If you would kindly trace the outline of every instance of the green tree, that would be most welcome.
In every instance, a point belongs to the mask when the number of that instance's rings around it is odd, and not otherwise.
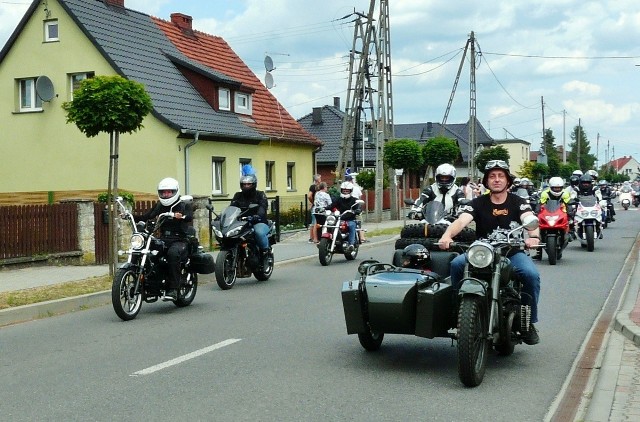
[[[115,200],[118,194],[118,170],[119,134],[135,132],[143,127],[142,122],[144,118],[152,109],[152,102],[143,85],[117,75],[115,76],[98,76],[83,80],[78,89],[74,91],[72,101],[63,103],[61,107],[65,110],[67,123],[75,123],[79,130],[89,137],[95,137],[101,132],[110,133],[110,158],[107,197],[111,199],[111,204],[107,207],[109,214],[109,235],[110,275],[114,275],[117,257],[115,250],[117,246],[117,233],[115,229]]]
[[[506,148],[502,146],[494,146],[496,147],[484,148],[478,152],[475,158],[476,168],[484,174],[484,169],[488,161],[493,160],[502,160],[508,163],[510,158],[510,155]]]
[[[585,171],[593,168],[596,159],[595,155],[590,153],[590,144],[588,140],[586,132],[583,127],[576,125],[569,137],[574,141],[569,144],[570,149],[567,158],[568,162],[576,166],[576,168]]]
[[[460,156],[460,148],[454,140],[442,136],[438,136],[428,141],[422,148],[421,154],[427,169],[432,168],[432,176],[435,176],[434,172],[437,166],[445,163],[454,164]],[[429,178],[426,176],[425,180]]]
[[[391,168],[407,170],[415,170],[421,167],[423,161],[420,152],[420,145],[415,140],[409,139],[395,139],[384,144],[384,163]]]
[[[543,150],[547,156],[548,176],[559,176],[561,163],[558,155],[558,151],[555,145],[555,138],[551,129],[546,129],[544,132],[542,147]]]

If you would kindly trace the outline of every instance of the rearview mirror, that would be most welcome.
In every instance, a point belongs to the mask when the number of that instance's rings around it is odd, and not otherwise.
[[[538,217],[532,214],[529,215],[525,216],[523,220],[523,225],[525,229],[529,230],[533,230],[539,227],[539,222]]]

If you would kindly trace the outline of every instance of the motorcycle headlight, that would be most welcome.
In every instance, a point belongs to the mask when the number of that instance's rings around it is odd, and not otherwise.
[[[554,226],[558,220],[559,218],[559,216],[554,215],[552,216],[546,216],[545,219],[549,226]]]
[[[590,213],[592,217],[596,217],[600,215],[600,212],[596,210],[592,210]]]
[[[217,237],[222,237],[222,233],[219,229],[215,228],[213,228],[214,235]]]
[[[580,211],[580,216],[584,218],[588,218],[590,213],[589,212],[588,210],[584,210]]]
[[[326,218],[326,224],[329,225],[335,225],[336,221],[336,217],[332,215],[331,215]]]
[[[132,249],[137,250],[143,249],[145,245],[145,241],[144,237],[140,234],[133,234],[131,237],[131,245]]]
[[[236,235],[242,230],[243,226],[239,226],[227,232],[226,236],[229,237],[235,236]]]
[[[489,266],[493,262],[494,256],[493,249],[488,245],[484,243],[475,243],[467,250],[467,259],[470,264],[474,267],[479,268],[483,268]]]

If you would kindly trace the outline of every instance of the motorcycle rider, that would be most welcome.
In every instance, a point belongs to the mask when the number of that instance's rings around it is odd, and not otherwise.
[[[462,206],[458,217],[446,230],[439,241],[439,247],[444,250],[449,249],[454,237],[474,220],[478,238],[485,237],[497,228],[511,228],[513,223],[520,224],[523,218],[534,213],[525,199],[509,192],[509,188],[513,181],[513,177],[510,173],[508,164],[502,160],[491,160],[486,164],[482,183],[489,189],[489,194],[479,196],[466,205]],[[523,292],[532,297],[531,310],[531,327],[522,340],[527,344],[532,345],[539,343],[539,335],[534,325],[538,320],[538,302],[540,290],[540,275],[532,259],[523,251],[517,250],[509,256],[514,271],[523,281]],[[451,283],[454,288],[459,289],[463,276],[466,259],[465,254],[460,254],[451,261]],[[536,248],[539,244],[540,230],[536,229],[528,231],[529,235],[525,242],[527,248]]]
[[[253,208],[248,218],[253,227],[256,244],[260,252],[261,260],[261,264],[269,251],[269,243],[268,238],[269,228],[267,224],[267,213],[268,203],[266,194],[263,191],[257,190],[257,178],[253,168],[249,163],[242,166],[242,175],[240,179],[240,191],[235,193],[231,201],[230,206],[235,206],[239,208],[243,211],[247,210],[253,204],[257,204],[258,208]]]
[[[331,207],[336,209],[341,213],[351,209],[357,200],[352,194],[354,186],[351,182],[345,181],[340,186],[340,195],[333,203]],[[354,210],[354,213],[348,213],[343,216],[342,219],[347,222],[349,233],[349,246],[347,252],[353,252],[356,239],[356,214],[361,210]]]
[[[179,202],[180,198],[179,182],[172,178],[164,178],[159,182],[157,190],[159,200],[152,209],[141,215],[134,215],[134,221],[147,221],[156,218],[160,213],[173,212],[175,216],[164,223],[160,237],[167,247],[167,260],[169,268],[169,273],[167,279],[167,287],[162,300],[176,300],[180,284],[181,264],[187,260],[187,231],[190,223],[193,219],[193,209],[191,203]]]
[[[437,201],[443,203],[445,214],[452,214],[457,209],[458,201],[464,198],[465,196],[461,189],[457,187],[455,183],[456,171],[455,167],[450,164],[446,163],[438,166],[435,172],[435,182],[423,190],[420,197],[415,204],[417,206],[422,206],[432,201]]]
[[[605,179],[603,179],[598,181],[598,187],[602,196],[602,198],[607,200],[607,207],[611,217],[611,222],[615,221],[615,211],[612,203],[613,193],[608,183]]]
[[[564,189],[564,182],[562,178],[556,176],[549,179],[548,186],[540,195],[540,205],[543,205],[550,199],[561,201],[564,205],[564,211],[568,213],[569,209],[569,204],[571,200],[570,194]],[[538,248],[535,253],[533,259],[541,259],[542,255],[542,249]],[[571,234],[568,239],[572,239]]]
[[[517,177],[515,178],[514,179],[513,184],[510,190],[512,193],[516,193],[517,191],[520,187],[521,183],[521,179]]]

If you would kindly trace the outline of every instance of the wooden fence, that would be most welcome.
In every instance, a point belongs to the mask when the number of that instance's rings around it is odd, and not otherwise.
[[[0,207],[0,259],[5,259],[79,250],[78,239],[78,219],[76,203],[65,203],[64,204],[5,206]]]

